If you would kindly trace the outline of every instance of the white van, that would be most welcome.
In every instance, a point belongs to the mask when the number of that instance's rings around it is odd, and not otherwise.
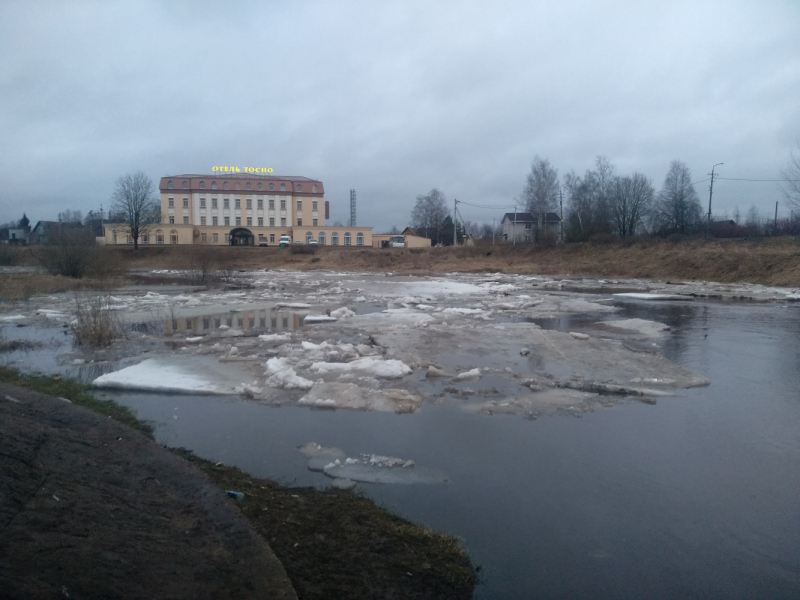
[[[282,248],[289,246],[292,242],[291,237],[287,235],[281,235],[279,239],[279,246]]]

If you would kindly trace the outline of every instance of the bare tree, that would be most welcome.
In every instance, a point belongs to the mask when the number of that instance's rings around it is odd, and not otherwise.
[[[615,178],[613,166],[605,156],[598,156],[595,161],[595,170],[587,170],[583,178],[571,172],[565,176],[565,184],[569,198],[566,219],[567,234],[568,238],[574,241],[582,241],[595,234],[611,232],[611,217],[609,205],[609,199],[612,194]]]
[[[791,150],[789,162],[786,169],[782,170],[781,173],[784,180],[781,187],[788,203],[796,208],[800,209],[800,155]],[[800,152],[800,141],[797,142],[798,150]]]
[[[388,233],[391,234],[399,234],[400,232],[399,228],[395,225],[394,225],[389,229]]]
[[[659,194],[654,215],[656,223],[663,229],[672,230],[684,233],[700,221],[702,212],[697,194],[691,182],[691,173],[686,164],[680,161],[674,160],[666,177],[662,189]]]
[[[655,190],[648,178],[639,173],[635,173],[631,176],[616,177],[613,184],[613,192],[610,198],[610,206],[616,232],[622,237],[633,235],[641,219],[650,209],[655,194]]]
[[[540,158],[538,155],[534,157],[522,196],[526,209],[533,214],[538,214],[538,232],[543,231],[544,216],[546,212],[555,210],[558,203],[559,182],[557,169],[550,165],[549,160]]]
[[[81,210],[72,210],[68,209],[58,213],[58,220],[63,223],[74,222],[83,222]]]
[[[130,230],[130,234],[134,242],[134,249],[138,251],[138,241],[141,236],[147,233],[152,225],[161,222],[160,205],[155,194],[155,187],[152,181],[143,172],[139,171],[135,173],[120,176],[116,183],[115,191],[112,196],[112,211],[120,214]]]
[[[418,195],[411,217],[413,226],[423,232],[425,236],[430,238],[438,243],[442,241],[442,231],[446,217],[448,217],[445,197],[443,193],[434,187],[427,195]]]

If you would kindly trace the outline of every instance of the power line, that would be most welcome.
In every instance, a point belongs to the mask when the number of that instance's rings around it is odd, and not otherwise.
[[[716,179],[725,180],[740,181],[763,182],[774,182],[795,181],[800,181],[800,179],[760,179],[738,178],[732,178],[716,177]]]
[[[492,206],[484,205],[480,205],[469,203],[462,201],[458,201],[458,204],[462,204],[466,206],[485,209],[497,209],[512,208],[516,208],[517,205],[498,205]]]

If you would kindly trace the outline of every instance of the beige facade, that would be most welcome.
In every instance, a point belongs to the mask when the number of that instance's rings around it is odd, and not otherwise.
[[[372,237],[374,247],[379,248],[384,247],[384,242],[388,243],[392,237],[402,236],[404,240],[404,248],[428,248],[432,246],[432,242],[430,238],[416,235],[410,227],[408,227],[399,234],[374,234]]]
[[[306,243],[313,238],[319,245],[372,246],[372,227],[326,227],[324,189],[322,182],[304,177],[288,177],[242,173],[216,173],[212,175],[178,175],[161,178],[159,186],[162,221],[139,240],[141,244],[278,245],[281,236],[288,235],[295,242]],[[133,244],[125,224],[106,224],[103,238],[106,244]]]

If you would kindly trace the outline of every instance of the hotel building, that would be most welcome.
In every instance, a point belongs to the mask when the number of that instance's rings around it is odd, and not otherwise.
[[[163,177],[159,184],[161,211],[161,223],[152,227],[138,242],[144,244],[278,245],[281,235],[289,235],[294,242],[308,243],[314,239],[319,245],[372,246],[372,227],[327,226],[328,211],[324,197],[323,182],[305,177],[287,177],[236,172],[207,175],[188,174]],[[123,244],[132,243],[126,224],[108,224],[105,228],[105,243],[110,244]]]

